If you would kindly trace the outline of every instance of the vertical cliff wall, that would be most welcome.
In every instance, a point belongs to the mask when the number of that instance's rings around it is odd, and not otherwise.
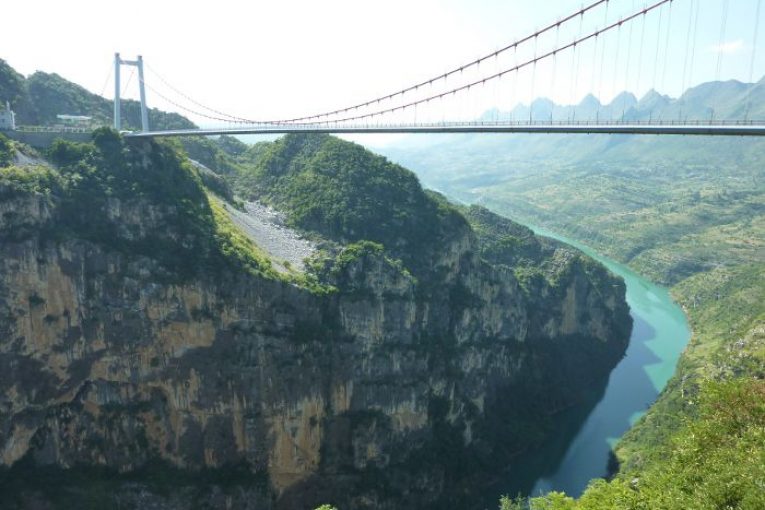
[[[326,261],[325,283],[335,290],[325,292],[259,271],[236,270],[236,265],[200,268],[178,272],[172,265],[177,256],[153,256],[156,237],[173,238],[184,261],[205,244],[177,218],[185,209],[140,192],[92,201],[87,212],[100,229],[81,229],[81,208],[71,207],[72,184],[42,190],[7,185],[0,188],[0,442],[5,480],[49,470],[68,474],[97,469],[91,480],[110,480],[105,500],[132,506],[183,507],[196,500],[216,507],[297,508],[332,501],[346,508],[424,508],[446,500],[459,501],[517,453],[543,439],[545,427],[555,412],[577,401],[588,388],[603,381],[624,350],[630,328],[622,284],[576,254],[552,251],[555,268],[547,277],[521,283],[510,266],[485,262],[478,238],[467,222],[460,222],[427,253],[427,270],[410,271],[379,245],[364,243],[344,249]],[[32,486],[26,480],[10,503],[22,507],[38,499],[54,504],[59,496]],[[146,172],[162,171],[156,146],[125,149]],[[77,481],[65,493],[76,499],[83,484]]]

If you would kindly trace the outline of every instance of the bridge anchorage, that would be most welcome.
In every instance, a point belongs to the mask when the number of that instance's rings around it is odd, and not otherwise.
[[[599,134],[765,136],[765,120],[750,120],[751,106],[756,116],[765,114],[753,91],[765,81],[753,85],[760,12],[758,0],[754,20],[749,77],[748,87],[746,112],[720,114],[725,105],[705,105],[690,116],[682,95],[675,108],[656,116],[655,105],[671,99],[654,91],[664,89],[668,66],[682,94],[689,89],[700,64],[695,55],[698,35],[711,32],[712,27],[698,26],[700,10],[713,5],[705,0],[656,0],[639,8],[617,0],[592,0],[588,5],[499,49],[440,74],[382,96],[321,113],[277,119],[255,120],[228,114],[204,105],[176,89],[147,65],[147,69],[176,95],[164,94],[145,83],[143,57],[131,62],[115,54],[115,85],[114,128],[120,130],[120,66],[130,65],[138,67],[142,131],[124,134],[128,138],[258,134],[319,133],[349,134],[358,133],[579,133]],[[145,88],[174,107],[207,121],[209,128],[151,131],[148,121]],[[488,115],[501,104],[518,104],[522,87],[531,99],[556,93],[568,96],[573,105],[547,111],[532,100],[519,121],[514,113]],[[723,62],[729,2],[724,0],[720,17],[701,16],[714,24],[721,20],[715,80],[722,87],[719,77]],[[629,94],[617,92],[628,87],[654,94],[646,106]],[[591,97],[589,108],[574,104],[573,97]],[[600,97],[614,97],[610,104],[601,104]],[[493,105],[487,97],[493,85],[495,95]],[[474,108],[465,114],[465,104]],[[715,64],[708,59],[701,64]]]

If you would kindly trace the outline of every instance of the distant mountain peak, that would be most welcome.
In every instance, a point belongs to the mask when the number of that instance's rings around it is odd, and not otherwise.
[[[751,118],[765,118],[765,77],[754,83],[743,83],[737,80],[717,81],[702,83],[688,89],[677,98],[661,93],[654,89],[649,89],[639,100],[632,91],[622,91],[615,96],[605,105],[592,93],[585,95],[577,104],[559,104],[546,97],[535,98],[530,104],[517,103],[511,111],[502,111],[497,108],[493,108],[483,113],[480,120],[521,120],[525,119],[540,120],[646,120],[650,119],[663,120],[671,119],[706,120],[711,118],[722,119],[733,119],[742,118],[747,115]]]
[[[536,107],[538,106],[541,107],[551,107],[556,106],[556,102],[555,104],[551,99],[545,97],[541,97],[534,99],[530,106]]]
[[[640,99],[641,103],[643,101],[651,100],[660,99],[670,100],[670,97],[666,95],[661,94],[653,88],[646,92],[646,94]]]
[[[654,89],[650,89],[640,100],[636,105],[637,110],[652,110],[657,108],[661,108],[669,104],[673,100],[669,96],[661,94]]]
[[[598,107],[602,106],[601,102],[592,93],[588,93],[580,102],[578,106],[581,107]]]
[[[627,108],[634,106],[638,101],[636,97],[633,93],[627,91],[623,91],[613,98],[613,99],[608,106],[612,106],[622,108],[622,107]]]

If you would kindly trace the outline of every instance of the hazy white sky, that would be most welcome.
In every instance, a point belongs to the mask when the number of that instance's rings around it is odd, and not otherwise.
[[[166,0],[115,2],[106,0],[4,1],[0,56],[25,75],[38,70],[57,73],[97,93],[113,96],[112,67],[113,52],[118,51],[127,59],[141,53],[148,65],[147,83],[159,92],[178,97],[165,87],[155,72],[196,101],[247,118],[270,119],[328,110],[382,94],[432,76],[491,51],[587,4],[593,0],[327,0],[233,1],[202,2]],[[495,104],[507,109],[520,101],[528,102],[532,95],[548,96],[559,102],[579,101],[586,92],[593,92],[606,102],[625,87],[640,96],[652,87],[677,96],[682,87],[717,78],[749,81],[751,56],[755,50],[754,80],[760,79],[765,71],[765,26],[761,31],[757,48],[753,46],[757,0],[674,0],[671,7],[650,15],[643,33],[641,21],[575,53],[564,53],[551,62],[484,88],[482,93],[449,103],[443,110],[470,117]],[[641,0],[610,0],[607,14],[602,8],[584,22],[583,31],[646,4]],[[537,51],[572,38],[581,28],[576,22],[538,43]],[[509,54],[461,79],[481,76],[525,58]],[[692,9],[701,6],[693,47],[694,69],[685,68],[691,54],[687,45],[689,29],[694,29]],[[150,106],[175,110],[150,90],[147,94]],[[138,96],[135,77],[125,90],[128,97]],[[729,5],[724,33],[721,22],[726,1]],[[129,79],[130,69],[123,68],[123,80]],[[421,117],[438,114],[421,110]],[[638,50],[641,37],[644,42],[642,54]],[[529,45],[526,56],[534,54]]]

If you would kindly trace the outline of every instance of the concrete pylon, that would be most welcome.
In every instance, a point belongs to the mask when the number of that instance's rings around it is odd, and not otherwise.
[[[115,52],[115,84],[114,107],[114,129],[118,131],[121,130],[121,96],[120,98],[121,90],[120,70],[122,65],[127,65],[134,66],[138,68],[142,131],[147,132],[150,130],[148,116],[148,110],[146,102],[146,98],[142,56],[139,55],[135,61],[121,59],[120,54]]]

